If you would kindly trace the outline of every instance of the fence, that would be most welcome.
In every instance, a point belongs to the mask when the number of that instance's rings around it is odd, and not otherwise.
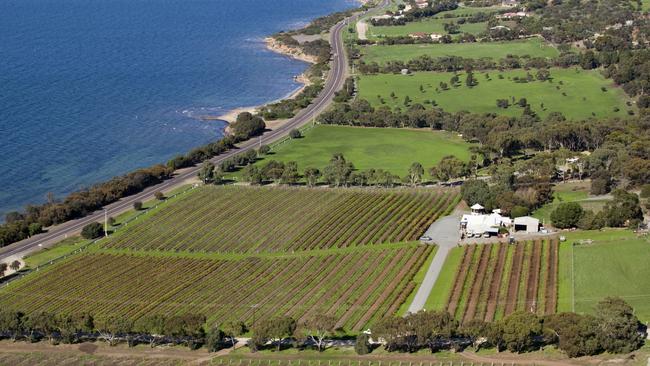
[[[62,261],[85,250],[92,245],[93,245],[107,239],[117,232],[127,227],[129,223],[137,220],[142,216],[147,214],[161,205],[166,203],[170,200],[187,193],[191,191],[197,187],[197,185],[192,185],[189,187],[181,191],[177,192],[158,203],[141,211],[134,216],[126,220],[118,226],[114,228],[108,237],[101,237],[83,245],[71,252],[55,258],[42,265],[37,266],[34,268],[25,269],[7,277],[0,279],[0,282],[7,286],[14,281],[22,278],[30,273],[37,272],[41,269]]]

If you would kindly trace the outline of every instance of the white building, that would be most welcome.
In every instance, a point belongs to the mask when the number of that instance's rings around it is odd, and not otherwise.
[[[524,231],[527,233],[535,233],[539,232],[540,225],[540,221],[538,219],[528,216],[521,216],[523,217],[518,217],[514,219],[514,227],[515,231]]]
[[[430,36],[432,40],[436,41],[440,40],[443,36],[442,34],[434,33],[433,32]]]
[[[490,214],[483,214],[484,207],[479,204],[476,204],[471,207],[473,213],[463,215],[460,222],[461,231],[468,235],[481,235],[485,234],[496,235],[499,233],[499,229],[511,226],[513,221],[508,217],[502,216],[500,210],[495,210]]]

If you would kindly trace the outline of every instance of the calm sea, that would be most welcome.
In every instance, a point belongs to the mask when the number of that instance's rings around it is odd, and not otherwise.
[[[60,198],[70,192],[128,171],[164,161],[174,155],[219,138],[225,123],[198,121],[196,115],[216,115],[236,107],[256,105],[282,97],[299,87],[292,79],[306,68],[307,64],[267,51],[262,40],[268,34],[301,26],[312,18],[355,6],[354,0],[2,0],[0,8],[0,214],[27,204],[43,202],[48,191]]]

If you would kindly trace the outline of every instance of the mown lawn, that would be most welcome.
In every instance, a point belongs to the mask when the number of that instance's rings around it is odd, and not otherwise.
[[[461,270],[460,265],[463,253],[463,247],[452,248],[447,257],[440,273],[425,304],[425,310],[443,310],[453,288],[454,282],[457,272]]]
[[[550,215],[561,203],[572,202],[577,202],[586,210],[590,210],[597,212],[601,210],[608,201],[606,198],[596,200],[589,197],[589,191],[590,185],[589,181],[580,182],[562,183],[556,185],[553,189],[554,193],[554,198],[553,202],[547,204],[534,211],[532,216],[542,220],[544,224],[550,224]]]
[[[593,244],[576,245],[573,249],[573,273],[575,293],[575,311],[589,313],[599,301],[608,296],[619,296],[633,306],[636,314],[642,322],[650,321],[650,267],[650,239],[638,237],[629,230],[607,230],[603,231],[581,231],[566,234],[567,238],[567,245],[581,239],[593,239]],[[571,266],[571,261],[560,262],[560,272],[567,272],[563,267]],[[565,303],[566,299],[560,298],[560,303]]]
[[[432,57],[455,56],[466,58],[486,58],[502,59],[509,55],[554,58],[559,55],[557,49],[547,44],[542,40],[538,38],[530,38],[532,39],[503,42],[463,43],[439,44],[384,45],[369,46],[363,49],[363,60],[366,62],[376,62],[380,64],[390,61],[408,61],[417,57],[425,55]]]
[[[386,37],[408,36],[409,34],[417,32],[447,34],[444,28],[444,24],[447,23],[457,22],[459,18],[430,18],[416,22],[409,22],[402,26],[373,26],[369,24],[369,28],[368,39],[378,39]],[[487,22],[471,23],[467,22],[459,25],[460,29],[460,33],[451,35],[453,38],[463,33],[467,33],[476,34],[485,31],[487,28]]]
[[[467,111],[477,113],[495,113],[512,116],[520,116],[524,108],[512,104],[522,98],[526,99],[532,110],[543,118],[551,112],[560,112],[570,119],[582,119],[594,116],[600,118],[614,116],[623,117],[627,115],[626,98],[621,90],[613,87],[611,82],[597,72],[578,69],[561,69],[555,68],[550,70],[551,81],[514,82],[513,77],[526,78],[528,71],[522,70],[479,72],[473,74],[479,84],[472,87],[465,86],[466,74],[459,72],[459,82],[456,87],[451,86],[452,73],[419,72],[407,76],[398,74],[364,75],[359,78],[359,97],[366,99],[373,105],[405,108],[405,97],[409,97],[413,103],[435,102],[442,109],[450,112]],[[499,108],[496,104],[496,99],[507,99],[511,105],[507,108]],[[440,82],[448,83],[448,90],[441,90]],[[537,70],[530,70],[531,75],[535,76]]]
[[[325,168],[334,153],[343,153],[346,159],[354,164],[356,169],[384,169],[400,176],[405,176],[412,162],[420,162],[426,169],[436,164],[446,155],[453,155],[464,160],[468,160],[470,156],[469,149],[470,145],[454,134],[440,131],[397,129],[367,128],[319,125],[306,132],[303,138],[291,140],[275,148],[274,153],[257,162],[260,166],[270,159],[284,162],[296,161],[300,172],[309,167]]]

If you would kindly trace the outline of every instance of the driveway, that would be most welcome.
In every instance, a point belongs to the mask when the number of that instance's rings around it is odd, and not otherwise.
[[[424,235],[431,237],[438,246],[437,251],[428,269],[424,279],[419,287],[413,300],[407,312],[415,313],[423,309],[426,302],[439,275],[450,250],[456,246],[460,240],[459,222],[462,215],[461,211],[442,218],[433,223],[429,228]]]

